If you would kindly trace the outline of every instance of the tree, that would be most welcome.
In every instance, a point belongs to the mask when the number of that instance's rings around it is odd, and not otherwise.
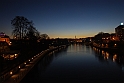
[[[28,31],[26,37],[30,39],[31,40],[36,40],[40,37],[39,33],[33,25],[30,25],[29,29],[28,27]]]
[[[24,37],[24,35],[25,37],[28,31],[27,30],[30,25],[33,25],[32,21],[30,21],[26,18],[22,16],[16,16],[12,21],[11,19],[11,23],[13,27],[13,29],[14,29],[12,33],[14,37],[17,37],[19,39],[23,39]]]
[[[99,32],[98,34],[94,36],[95,41],[99,42],[103,42],[103,40],[105,40],[109,38],[110,36],[110,34],[109,33]]]
[[[40,39],[49,39],[50,37],[46,34],[41,34],[40,37]]]

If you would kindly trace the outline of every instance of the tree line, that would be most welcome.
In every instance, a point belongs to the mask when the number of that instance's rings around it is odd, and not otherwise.
[[[28,19],[23,16],[16,16],[15,18],[11,20],[12,30],[13,28],[12,34],[14,38],[19,40],[22,39],[36,40],[40,39],[38,40],[43,39],[47,39],[50,37],[46,34],[40,34],[40,33],[34,26],[34,25],[33,21],[28,20]]]

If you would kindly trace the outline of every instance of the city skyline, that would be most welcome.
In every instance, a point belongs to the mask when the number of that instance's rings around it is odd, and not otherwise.
[[[95,35],[99,32],[113,33],[115,32],[115,28],[123,22],[124,22],[124,14],[123,16],[124,11],[123,0],[17,0],[1,0],[0,7],[0,12],[1,10],[0,17],[0,31],[3,32],[4,32],[11,37],[12,30],[11,21],[16,16],[23,16],[30,20],[32,20],[34,24],[34,27],[42,34],[47,34],[51,37],[49,38],[73,38],[76,36],[77,38],[90,37],[94,36]]]

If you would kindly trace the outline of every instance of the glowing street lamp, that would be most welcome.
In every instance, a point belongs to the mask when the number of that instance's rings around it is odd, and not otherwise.
[[[120,24],[123,25],[123,23]]]
[[[114,44],[114,47],[118,46],[116,45],[118,44]]]
[[[12,72],[9,73],[12,75]]]
[[[112,39],[115,40],[114,36]]]

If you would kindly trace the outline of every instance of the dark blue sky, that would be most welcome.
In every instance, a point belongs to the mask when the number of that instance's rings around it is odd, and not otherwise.
[[[0,30],[1,32],[5,32],[7,35],[11,36],[12,28],[11,24],[11,20],[16,16],[23,16],[29,19],[29,20],[33,20],[35,26],[41,34],[45,33],[49,35],[52,38],[57,38],[55,37],[64,38],[74,38],[75,34],[78,37],[87,37],[96,35],[97,33],[102,31],[103,32],[113,33],[115,31],[115,27],[117,27],[122,22],[124,22],[124,0],[1,0],[0,3]]]

